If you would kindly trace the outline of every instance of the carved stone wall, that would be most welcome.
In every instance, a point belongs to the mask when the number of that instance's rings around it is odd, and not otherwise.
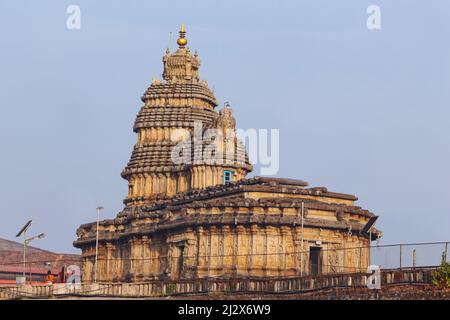
[[[340,232],[325,230],[319,234],[315,228],[304,228],[303,251],[301,247],[302,237],[300,227],[285,226],[278,228],[270,226],[262,227],[257,225],[245,226],[240,225],[236,226],[223,225],[204,228],[200,226],[169,234],[165,237],[151,238],[144,236],[131,239],[127,242],[113,246],[109,243],[101,244],[99,248],[98,271],[97,279],[102,282],[117,281],[140,281],[160,279],[169,279],[173,280],[217,277],[228,278],[237,277],[298,276],[301,272],[305,275],[310,274],[310,247],[320,247],[322,250],[320,262],[322,273],[355,272],[367,269],[369,256],[368,239],[357,235],[348,236]],[[85,260],[83,279],[88,282],[93,279],[93,251],[85,251],[83,256]],[[317,245],[318,238],[322,244]]]
[[[236,122],[228,105],[216,113],[217,100],[205,81],[200,80],[199,73],[200,61],[197,54],[191,55],[183,27],[178,40],[179,47],[172,55],[168,49],[163,59],[164,66],[163,81],[155,79],[142,97],[144,104],[138,114],[134,126],[137,138],[131,157],[121,176],[129,182],[128,193],[124,201],[126,207],[114,219],[101,221],[98,230],[95,222],[79,226],[74,246],[82,249],[84,281],[92,281],[96,269],[98,281],[139,281],[169,279],[175,280],[217,277],[230,278],[280,276],[296,276],[301,274],[358,271],[367,267],[369,238],[381,236],[380,232],[372,227],[370,234],[365,227],[377,218],[374,214],[355,205],[356,196],[332,192],[323,187],[307,188],[307,183],[300,180],[256,177],[246,180],[246,176],[252,169],[245,148],[236,136]],[[95,244],[97,230],[99,235],[98,261],[95,265]],[[224,171],[232,171],[231,180],[224,178]]]

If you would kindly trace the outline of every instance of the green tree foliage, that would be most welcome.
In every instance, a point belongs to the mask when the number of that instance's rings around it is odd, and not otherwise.
[[[446,260],[446,256],[444,253],[442,256],[442,260],[441,265],[439,269],[433,272],[433,281],[432,279],[433,284],[442,287],[450,287],[450,265]]]

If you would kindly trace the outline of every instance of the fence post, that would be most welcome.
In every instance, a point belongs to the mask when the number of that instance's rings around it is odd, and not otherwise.
[[[400,263],[399,267],[401,271],[402,268],[402,259],[403,251],[403,247],[404,246],[400,245],[400,255],[399,259],[400,257],[399,263]]]
[[[448,246],[448,242],[446,242],[445,245],[444,258],[444,262],[447,262],[447,258]]]

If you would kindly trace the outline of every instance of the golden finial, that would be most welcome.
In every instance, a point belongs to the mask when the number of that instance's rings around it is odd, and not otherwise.
[[[187,40],[185,37],[186,32],[185,31],[185,27],[183,23],[181,26],[180,33],[179,31],[180,36],[177,42],[180,48],[184,48],[186,45],[188,41]]]

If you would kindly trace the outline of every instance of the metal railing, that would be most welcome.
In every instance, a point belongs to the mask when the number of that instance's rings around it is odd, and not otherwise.
[[[428,243],[419,243],[397,244],[374,246],[371,247],[371,264],[378,265],[382,269],[396,269],[435,266],[439,266],[444,261],[448,261],[448,252],[449,242],[430,242]]]

